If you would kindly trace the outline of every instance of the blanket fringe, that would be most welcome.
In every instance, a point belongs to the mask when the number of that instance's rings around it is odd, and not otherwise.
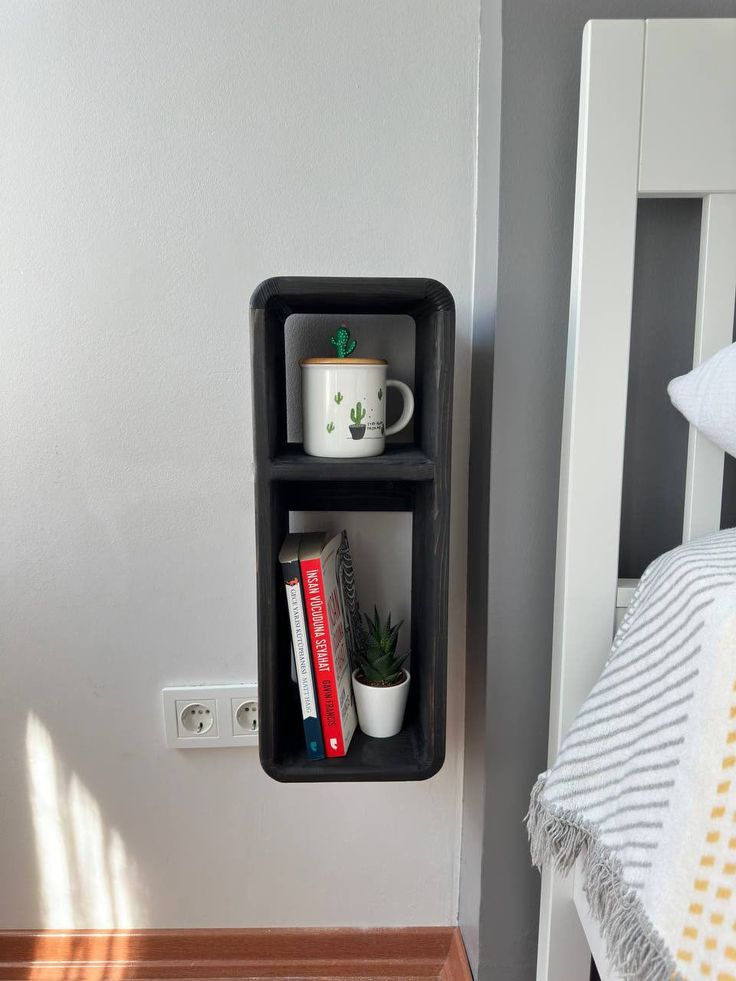
[[[618,857],[595,837],[594,827],[574,811],[545,804],[541,798],[547,774],[542,774],[533,788],[526,820],[533,864],[539,867],[551,862],[560,873],[569,874],[582,850],[586,849],[583,861],[584,891],[592,912],[599,924],[611,965],[627,978],[637,981],[672,981],[682,978],[663,940],[654,928],[636,891],[624,882],[622,865]]]

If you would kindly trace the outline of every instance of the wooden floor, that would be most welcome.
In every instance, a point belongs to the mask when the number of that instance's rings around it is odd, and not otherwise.
[[[405,981],[473,981],[458,928],[408,928],[380,930],[296,930],[292,929],[120,931],[0,931],[0,979],[16,981],[158,981],[162,979],[199,979],[203,981],[263,981],[277,978],[286,981],[358,981],[385,981],[390,978]]]

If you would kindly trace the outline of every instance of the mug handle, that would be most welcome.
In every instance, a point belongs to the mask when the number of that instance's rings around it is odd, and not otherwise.
[[[413,416],[414,408],[414,398],[411,389],[403,382],[390,379],[386,381],[386,387],[393,387],[399,391],[403,400],[403,407],[402,412],[398,420],[393,424],[385,428],[385,436],[393,435],[403,429],[409,422]]]

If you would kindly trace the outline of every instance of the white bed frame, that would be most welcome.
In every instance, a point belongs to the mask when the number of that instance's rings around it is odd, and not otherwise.
[[[556,757],[561,740],[597,677],[608,652],[617,615],[627,605],[636,582],[617,582],[637,197],[702,197],[703,206],[694,354],[695,365],[731,341],[736,287],[736,19],[679,20],[591,21],[585,27],[583,43],[573,255],[558,527],[549,750],[550,762]],[[542,886],[537,981],[588,981],[591,951],[605,981],[614,979],[577,875],[564,878],[545,870]],[[724,455],[691,428],[688,451],[683,541],[719,529]]]

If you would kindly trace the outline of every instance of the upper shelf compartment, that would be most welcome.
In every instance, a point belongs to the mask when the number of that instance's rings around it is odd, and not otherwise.
[[[445,286],[431,279],[276,277],[261,284],[252,296],[251,307],[254,379],[255,458],[261,465],[268,460],[268,479],[347,479],[383,479],[426,480],[435,477],[433,466],[448,445],[452,410],[448,397],[452,381],[442,367],[454,363],[454,300]],[[412,442],[388,445],[385,457],[344,461],[304,457],[300,444],[293,443],[287,422],[288,384],[286,369],[287,320],[294,314],[338,315],[347,319],[361,314],[377,318],[406,315],[414,322],[414,369],[413,388],[415,399]],[[365,339],[369,327],[362,326],[360,336]],[[329,348],[311,353],[330,354]]]

